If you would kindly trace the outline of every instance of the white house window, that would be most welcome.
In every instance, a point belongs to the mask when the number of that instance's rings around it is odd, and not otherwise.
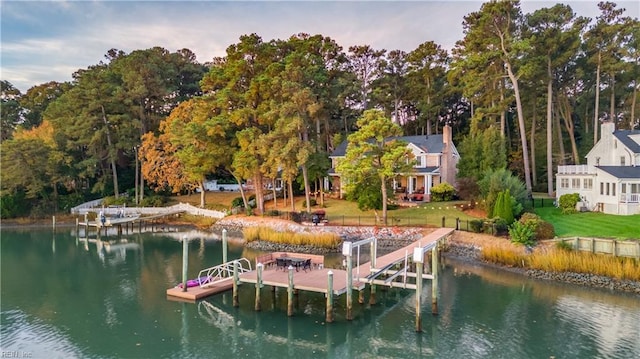
[[[606,194],[607,196],[610,195],[610,183],[606,183]]]
[[[583,179],[583,188],[586,189],[592,189],[593,185],[593,180],[590,178],[587,178]]]
[[[620,158],[620,164],[621,166],[625,166],[626,165],[625,162],[625,158],[626,157],[622,156]]]
[[[561,188],[569,188],[569,179],[565,178],[562,178],[561,181]]]
[[[572,188],[580,188],[580,178],[573,178],[572,181]]]
[[[616,195],[616,183],[612,183],[612,191],[611,195],[614,196]]]
[[[604,195],[604,184],[602,181],[600,184],[600,195]]]

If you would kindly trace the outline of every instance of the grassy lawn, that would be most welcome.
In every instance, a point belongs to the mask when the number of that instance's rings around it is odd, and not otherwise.
[[[595,212],[586,212],[567,215],[562,214],[560,209],[553,207],[546,207],[542,208],[536,208],[535,212],[545,220],[553,224],[558,237],[576,237],[574,236],[626,239],[640,239],[640,215],[623,216],[621,215],[611,215]]]
[[[445,224],[449,227],[454,227],[456,218],[460,219],[463,227],[467,225],[466,221],[478,218],[462,211],[461,206],[466,202],[458,201],[448,202],[428,203],[415,207],[402,207],[388,211],[389,225],[410,226],[433,226],[440,227],[442,223],[442,216],[446,217]],[[312,211],[321,209],[325,211],[331,224],[340,225],[375,225],[375,211],[360,211],[355,202],[331,198],[325,198],[325,207],[316,206],[312,207]],[[229,208],[233,199],[240,196],[240,192],[206,192],[206,198],[207,208],[218,209]],[[169,205],[181,202],[198,206],[200,202],[200,194],[172,196]],[[275,209],[287,212],[292,210],[289,204],[285,205],[283,200],[279,198],[277,208],[273,204],[273,200],[266,201],[265,205],[266,211]],[[304,197],[296,197],[295,211],[304,210]],[[382,215],[380,210],[377,215]]]

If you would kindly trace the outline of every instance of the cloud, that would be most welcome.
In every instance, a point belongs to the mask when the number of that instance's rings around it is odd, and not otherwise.
[[[24,2],[6,1],[2,4],[1,21],[2,39],[0,76],[23,91],[35,85],[50,81],[69,81],[74,71],[93,65],[104,59],[104,55],[111,47],[128,52],[160,45],[170,51],[187,48],[193,51],[200,62],[210,61],[214,56],[223,56],[226,48],[237,41],[241,35],[255,32],[265,40],[284,39],[301,32],[329,36],[346,50],[349,46],[369,44],[376,49],[411,51],[423,42],[433,41],[450,50],[462,36],[462,22],[465,15],[480,9],[481,1],[339,1],[335,2],[321,1],[270,2],[266,1],[231,2],[223,1],[114,1]],[[581,15],[596,16],[598,11],[595,1],[570,1],[570,5]],[[545,6],[553,6],[556,1],[522,1],[523,12],[530,12]],[[626,7],[630,16],[639,12],[638,2],[622,1],[619,7]]]

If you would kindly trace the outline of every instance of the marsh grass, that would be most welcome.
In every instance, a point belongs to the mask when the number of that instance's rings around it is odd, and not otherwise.
[[[547,251],[538,252],[530,256],[529,261],[529,267],[552,272],[569,272],[586,273],[605,276],[620,279],[640,281],[640,262],[634,258],[613,257],[615,256],[570,251],[554,248],[552,248]]]
[[[482,258],[487,261],[513,267],[525,267],[527,263],[527,256],[524,252],[524,246],[519,246],[517,247],[513,246],[492,244],[488,246],[483,246],[481,253]]]
[[[257,240],[267,241],[272,243],[298,245],[310,245],[316,247],[333,249],[337,248],[340,242],[340,238],[337,234],[324,232],[320,233],[300,233],[287,231],[285,232],[279,232],[267,227],[257,226],[259,227],[248,227],[243,229],[243,233],[245,241],[250,242]]]
[[[598,275],[625,280],[640,281],[640,261],[635,259],[572,251],[566,249],[554,247],[538,250],[529,255],[522,246],[495,245],[483,246],[481,255],[484,260],[494,263],[515,267],[520,267],[543,270],[549,272],[567,272],[584,273]]]

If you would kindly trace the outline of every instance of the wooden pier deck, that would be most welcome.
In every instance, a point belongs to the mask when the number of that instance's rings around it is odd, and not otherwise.
[[[293,289],[322,293],[328,293],[328,273],[333,271],[333,294],[340,295],[347,291],[347,271],[338,269],[323,268],[317,269],[314,268],[305,272],[301,268],[299,271],[293,270]],[[262,275],[262,284],[277,287],[288,288],[289,283],[288,270],[277,269],[274,265],[263,270]],[[255,284],[257,281],[257,271],[253,271],[244,273],[238,276],[241,283],[251,283]],[[364,289],[365,283],[353,281],[353,289],[361,290]]]
[[[198,286],[189,288],[185,292],[180,286],[173,287],[166,290],[166,294],[168,299],[179,299],[194,302],[205,297],[222,292],[229,290],[233,287],[233,282],[231,277],[224,280],[219,281],[209,286],[202,288]]]
[[[399,263],[405,259],[407,253],[410,257],[409,261],[413,263],[413,254],[414,248],[423,247],[434,244],[440,239],[451,234],[455,230],[451,228],[439,228],[423,237],[421,239],[395,251],[376,258],[376,268],[373,268],[373,272],[377,272],[381,269],[386,268],[397,263]],[[353,268],[354,275],[364,282],[372,273],[371,262],[367,262],[358,266]]]

